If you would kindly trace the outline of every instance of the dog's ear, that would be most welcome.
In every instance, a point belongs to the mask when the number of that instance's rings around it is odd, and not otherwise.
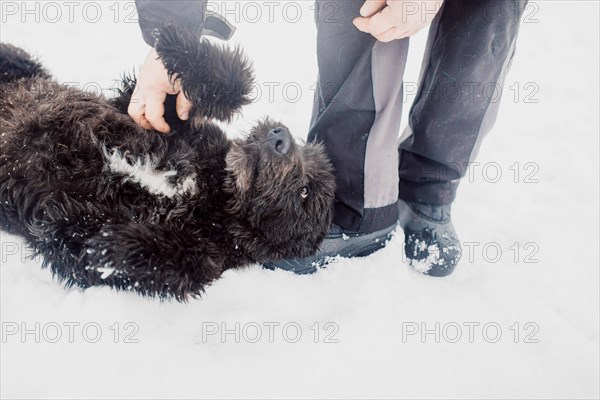
[[[239,139],[233,141],[229,150],[226,156],[226,168],[229,174],[230,179],[234,179],[230,186],[234,186],[238,194],[243,196],[250,189],[252,182],[253,164],[252,157],[244,151],[241,141]]]
[[[189,32],[171,25],[167,25],[158,31],[155,48],[172,79],[177,78],[181,79],[182,88],[185,94],[193,103],[192,116],[208,119],[216,119],[227,122],[244,106],[251,102],[250,93],[254,83],[254,77],[252,64],[243,53],[239,47],[231,48],[211,43],[206,39],[199,39]]]

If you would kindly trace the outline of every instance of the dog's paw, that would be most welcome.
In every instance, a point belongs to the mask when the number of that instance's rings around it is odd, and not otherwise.
[[[205,39],[198,39],[192,33],[168,24],[157,32],[155,48],[171,77],[181,78],[182,88],[186,95],[193,103],[192,117],[228,121],[244,106],[251,102],[250,93],[254,83],[253,65],[244,54],[239,47],[232,48],[212,43]]]
[[[196,241],[193,236],[181,229],[169,229],[160,225],[130,223],[126,224],[106,226],[95,236],[86,241],[87,252],[85,264],[96,272],[100,279],[99,283],[123,290],[134,291],[145,296],[167,299],[174,298],[179,301],[184,301],[191,297],[199,297],[207,286],[222,274],[222,268],[207,253],[202,244]]]

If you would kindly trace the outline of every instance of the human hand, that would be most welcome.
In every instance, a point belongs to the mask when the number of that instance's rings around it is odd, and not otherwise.
[[[353,23],[359,30],[371,34],[378,40],[382,42],[388,42],[394,40],[412,36],[430,24],[433,19],[441,7],[444,0],[366,0],[360,11],[361,16],[354,19]]]
[[[168,72],[162,63],[155,49],[151,49],[147,56],[139,75],[128,109],[128,113],[138,125],[145,129],[154,129],[163,133],[170,133],[170,128],[164,118],[164,103],[167,95],[177,95],[176,104],[176,109],[178,117],[182,120],[187,120],[193,104],[186,98],[181,88],[180,80],[176,78],[172,82],[169,78]]]

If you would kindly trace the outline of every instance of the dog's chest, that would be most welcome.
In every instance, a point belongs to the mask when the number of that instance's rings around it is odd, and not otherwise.
[[[192,196],[198,194],[198,178],[196,172],[179,171],[175,168],[161,168],[161,161],[149,155],[136,157],[128,157],[115,149],[102,148],[105,160],[105,169],[111,173],[122,177],[123,182],[131,182],[138,185],[145,190],[151,195],[158,196],[164,196],[168,198],[182,197],[187,195]]]

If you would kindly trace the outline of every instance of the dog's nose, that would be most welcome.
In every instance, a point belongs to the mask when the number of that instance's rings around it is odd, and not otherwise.
[[[290,133],[288,129],[284,127],[278,127],[269,131],[268,136],[268,142],[270,147],[277,153],[284,155],[288,153],[291,147],[292,143],[292,138]]]

